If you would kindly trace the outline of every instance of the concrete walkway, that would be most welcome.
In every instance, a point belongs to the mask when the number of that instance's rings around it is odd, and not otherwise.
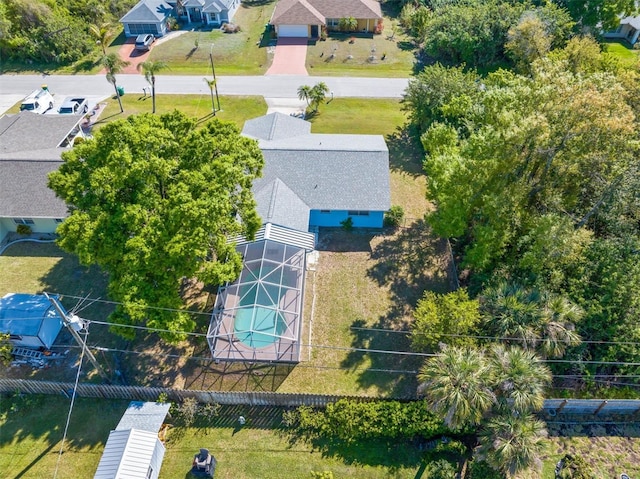
[[[308,75],[305,65],[307,49],[307,38],[279,38],[276,45],[272,64],[265,75]]]

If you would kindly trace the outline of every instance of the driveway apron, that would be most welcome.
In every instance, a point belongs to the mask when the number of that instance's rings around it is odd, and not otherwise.
[[[307,38],[279,38],[276,45],[273,61],[271,66],[266,73],[266,75],[308,75],[305,65],[307,49]]]

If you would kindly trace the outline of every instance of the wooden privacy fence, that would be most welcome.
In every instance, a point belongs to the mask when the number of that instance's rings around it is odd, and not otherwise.
[[[330,403],[343,399],[362,401],[374,401],[389,398],[380,398],[365,396],[347,396],[316,394],[265,392],[228,392],[193,390],[184,390],[156,387],[129,386],[79,383],[76,395],[83,397],[156,401],[162,393],[169,401],[180,402],[188,398],[193,398],[202,403],[214,403],[229,405],[296,407],[300,406],[323,407]],[[541,414],[549,418],[565,415],[591,415],[595,416],[618,415],[640,415],[640,400],[594,399],[590,400],[574,399],[546,399]],[[74,383],[13,379],[0,379],[0,392],[15,392],[36,394],[71,395]]]
[[[297,407],[302,405],[314,407],[323,407],[340,399],[350,399],[362,401],[374,401],[380,398],[361,396],[345,396],[314,394],[266,392],[227,392],[169,389],[171,388],[111,385],[80,383],[77,389],[77,396],[84,397],[139,400],[146,401],[157,401],[161,394],[166,395],[168,401],[180,402],[187,398],[193,398],[202,403],[216,403],[224,405],[269,406],[292,407]],[[15,379],[0,379],[0,392],[15,392],[37,394],[61,394],[70,396],[74,386],[73,383]]]

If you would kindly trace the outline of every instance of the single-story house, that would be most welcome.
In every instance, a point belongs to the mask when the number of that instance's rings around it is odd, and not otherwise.
[[[21,224],[28,225],[34,233],[53,233],[67,215],[67,205],[55,196],[54,192],[47,187],[49,173],[58,169],[62,163],[61,154],[72,146],[76,137],[84,135],[79,125],[82,119],[81,115],[42,115],[24,111],[19,113],[0,117],[0,244],[8,232],[16,231],[17,226]]]
[[[273,113],[245,122],[242,134],[257,140],[265,158],[262,177],[254,181],[253,192],[263,224],[252,242],[240,237],[232,239],[243,259],[243,268],[238,279],[219,288],[207,338],[213,358],[217,361],[252,361],[298,363],[301,355],[301,319],[303,314],[305,271],[308,253],[315,248],[315,235],[309,232],[323,226],[337,227],[348,218],[352,219],[354,227],[382,227],[384,214],[390,207],[389,152],[384,139],[381,135],[313,134],[310,122],[280,113]]]
[[[220,26],[225,23],[230,23],[240,5],[241,0],[184,0],[180,1],[174,0],[168,0],[176,7],[176,14],[178,18],[189,23],[202,23],[206,25]]]
[[[0,333],[9,333],[11,342],[14,346],[35,349],[50,349],[63,326],[63,321],[51,303],[44,295],[22,294],[10,293],[0,299]]]
[[[165,451],[165,447],[158,435],[170,407],[170,403],[160,403],[132,401],[128,407],[115,430],[111,431],[96,472],[93,479],[158,479]]]
[[[356,32],[374,33],[378,31],[383,19],[380,4],[377,0],[279,0],[276,6],[270,22],[274,26],[279,37],[294,37],[315,38],[319,37],[323,27],[329,31],[338,30],[340,18],[354,18],[357,22]]]
[[[253,189],[258,211],[264,223],[270,223],[305,232],[321,227],[339,227],[344,220],[351,217],[354,227],[382,228],[384,214],[390,207],[389,154],[383,135],[316,134],[310,132],[311,124],[304,120],[280,113],[273,113],[246,122],[242,132],[246,136],[257,140],[265,158],[265,164],[262,177],[254,181]]]
[[[614,39],[627,40],[632,46],[636,43],[640,34],[640,16],[629,16],[621,19],[617,30],[605,32],[603,36],[609,39]]]
[[[164,36],[168,31],[168,19],[175,13],[174,6],[167,1],[163,0],[140,0],[137,4],[132,7],[120,20],[124,28],[125,37],[134,37],[140,34],[152,34],[157,37]]]

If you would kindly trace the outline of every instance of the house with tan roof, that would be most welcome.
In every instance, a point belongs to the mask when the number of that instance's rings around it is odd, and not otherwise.
[[[382,21],[382,15],[380,3],[376,0],[280,0],[276,6],[270,23],[274,26],[279,37],[295,37],[314,38],[319,37],[323,27],[328,31],[338,30],[340,18],[353,18],[357,20],[357,32],[374,33],[377,27]]]

